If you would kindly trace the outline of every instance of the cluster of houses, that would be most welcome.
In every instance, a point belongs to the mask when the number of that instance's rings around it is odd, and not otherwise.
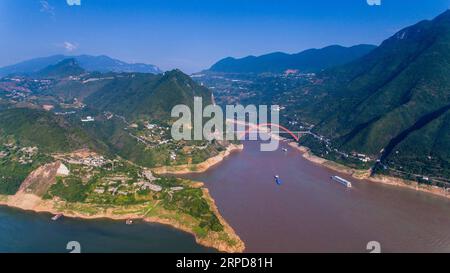
[[[59,104],[61,108],[68,109],[82,109],[86,107],[86,105],[81,101],[77,99],[79,98],[74,98],[72,103],[61,103]]]
[[[139,134],[141,136],[137,136],[135,135],[130,133],[131,136],[135,138],[139,141],[143,143],[152,147],[156,147],[160,145],[168,144],[172,142],[172,139],[164,137],[169,133],[170,127],[162,126],[155,124],[154,124],[147,122],[143,123],[146,130],[145,130]],[[130,124],[129,127],[131,129],[137,129],[139,125],[135,124]]]
[[[352,153],[352,156],[365,163],[372,161],[370,160],[372,159],[368,156],[364,154],[358,153]]]
[[[26,147],[20,148],[13,144],[6,144],[3,146],[7,149],[0,151],[0,159],[4,158],[9,155],[13,154],[17,156],[17,160],[20,164],[24,165],[33,163],[33,156],[35,156],[38,152],[38,148],[36,147]]]
[[[119,194],[122,195],[126,195],[129,193],[125,190],[129,187],[128,181],[130,180],[127,176],[115,175],[117,176],[109,177],[105,178],[103,182],[98,185],[96,189],[94,189],[94,192],[100,194],[104,194],[102,193],[108,192],[113,195]]]
[[[111,161],[104,158],[103,156],[94,154],[90,154],[90,155],[82,157],[73,156],[64,158],[64,160],[68,162],[70,164],[83,165],[93,167],[100,167],[106,164],[111,162]]]
[[[130,178],[124,175],[117,175],[110,177],[106,177],[103,182],[98,185],[94,190],[95,193],[100,194],[108,193],[112,195],[126,195],[133,194],[139,191],[144,190],[149,190],[155,192],[159,192],[163,190],[162,186],[152,183],[159,178],[154,177],[151,171],[144,171],[140,174],[142,179],[137,182],[130,184]],[[171,188],[171,192],[172,191],[182,190],[184,187],[175,187]]]
[[[145,181],[140,181],[133,184],[135,186],[141,190],[150,190],[156,192],[160,192],[162,189],[162,187],[158,185],[150,183],[151,182]]]
[[[27,99],[32,92],[31,88],[34,90],[43,90],[48,88],[51,83],[51,80],[39,80],[35,79],[31,80],[26,78],[16,77],[8,78],[10,77],[4,77],[0,82],[0,91],[3,91],[7,93],[5,96],[10,99],[20,101]]]
[[[31,161],[31,158],[37,154],[38,152],[38,148],[36,147],[24,147],[20,149],[21,155],[20,160],[26,160]]]
[[[25,99],[27,96],[27,94],[23,92],[16,90],[11,91],[8,95],[7,93],[6,97],[7,97],[14,100],[18,100]]]

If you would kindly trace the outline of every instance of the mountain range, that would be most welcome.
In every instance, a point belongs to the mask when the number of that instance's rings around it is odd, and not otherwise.
[[[314,125],[313,132],[327,138],[340,151],[347,153],[362,153],[402,172],[450,178],[450,10],[431,20],[425,20],[401,30],[375,48],[371,46],[358,46],[347,49],[355,51],[352,58],[345,57],[347,63],[327,68],[331,61],[324,62],[326,53],[347,50],[336,46],[301,53],[303,62],[303,68],[282,64],[272,71],[281,72],[288,68],[306,71],[317,71],[316,76],[291,89],[274,93],[267,103],[277,103],[286,108],[282,113],[291,117],[298,117]],[[49,77],[54,79],[50,86],[33,95],[45,94],[47,102],[51,96],[65,103],[78,97],[86,106],[82,113],[95,113],[99,115],[109,112],[122,116],[130,122],[146,120],[166,120],[170,118],[170,108],[177,104],[192,105],[194,96],[202,96],[206,104],[211,102],[211,92],[177,69],[158,75],[146,73],[110,73],[89,72],[77,58],[67,58],[53,64],[27,72],[37,77]],[[151,155],[144,155],[140,146],[123,130],[124,124],[118,121],[108,123],[96,122],[91,126],[79,127],[90,146],[106,147],[125,158],[139,162],[147,167],[156,161]],[[16,135],[26,141],[33,142],[33,127],[38,125],[20,116],[34,117],[44,115],[39,121],[57,124],[45,115],[18,111],[4,114],[4,123],[14,120],[14,114],[21,121],[2,126],[0,133]],[[258,65],[256,70],[252,65],[244,66],[239,70],[215,69],[211,71],[256,73],[268,70]],[[73,133],[58,129],[58,135],[65,139],[59,143],[70,143]],[[279,76],[269,80],[276,86]],[[268,60],[281,54],[274,54],[271,58],[263,57]],[[262,57],[251,57],[255,60]]]
[[[296,92],[297,99],[293,107],[300,111],[303,115],[317,124],[315,131],[332,139],[344,151],[356,151],[370,155],[403,167],[407,165],[410,172],[417,173],[431,173],[449,176],[450,166],[450,10],[431,20],[426,20],[401,30],[366,55],[348,64],[327,70],[319,74],[319,83],[299,87]]]
[[[294,54],[290,54],[279,52],[272,53],[256,57],[250,56],[238,59],[230,57],[221,60],[214,64],[208,71],[212,72],[227,73],[262,73],[267,72],[278,73],[282,73],[289,69],[298,70],[301,72],[318,72],[324,69],[347,63],[356,59],[368,53],[377,47],[373,45],[358,45],[350,47],[345,47],[337,45],[333,45],[319,49],[310,49]]]
[[[133,72],[159,74],[163,72],[158,67],[150,64],[136,63],[131,64],[103,55],[99,56],[83,55],[76,56],[56,55],[47,57],[37,58],[25,61],[12,65],[0,68],[0,77],[6,76],[11,74],[20,75],[26,75],[33,74],[49,66],[54,65],[66,59],[75,59],[84,70],[92,72],[94,71],[103,72]]]
[[[87,71],[81,67],[76,59],[72,58],[68,58],[61,61],[54,65],[50,65],[39,71],[30,75],[40,77],[47,78],[62,78],[70,76],[79,76]]]
[[[26,90],[19,104],[16,100],[9,100],[7,95],[2,101],[6,103],[0,111],[0,140],[11,138],[25,145],[36,146],[41,150],[50,153],[65,151],[80,148],[88,148],[109,155],[117,155],[145,166],[153,166],[160,163],[156,159],[161,151],[148,150],[144,144],[138,141],[124,128],[133,123],[143,124],[146,120],[161,123],[170,122],[172,108],[177,104],[193,105],[194,96],[201,96],[206,105],[211,103],[211,91],[193,81],[190,77],[179,70],[174,70],[159,74],[143,73],[109,73],[89,72],[82,68],[75,58],[68,58],[57,63],[46,67],[17,82],[6,78],[2,81],[8,87],[13,81],[17,90]],[[40,110],[42,103],[56,107],[62,112],[74,112],[66,116]],[[96,122],[89,124],[80,123],[80,119],[89,115],[96,117]],[[10,94],[10,88],[3,89],[0,83],[0,99],[3,93]],[[105,119],[105,113],[111,114],[114,118]],[[36,82],[45,82],[45,85],[36,85]]]

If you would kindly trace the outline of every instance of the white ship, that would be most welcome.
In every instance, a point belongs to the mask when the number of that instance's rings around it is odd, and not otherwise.
[[[63,218],[63,214],[58,214],[54,215],[51,219],[51,220],[56,221],[60,219],[62,216]]]
[[[331,179],[347,187],[347,188],[351,188],[352,186],[351,182],[348,181],[338,176],[332,176]]]

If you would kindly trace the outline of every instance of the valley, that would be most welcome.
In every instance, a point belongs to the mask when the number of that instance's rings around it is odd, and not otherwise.
[[[345,64],[317,71],[305,69],[301,70],[287,70],[275,73],[267,71],[265,64],[256,62],[252,63],[254,69],[262,69],[263,73],[249,73],[236,70],[217,71],[216,65],[193,78],[211,88],[218,103],[269,104],[280,106],[280,123],[292,131],[310,131],[300,139],[299,145],[307,146],[317,156],[357,169],[369,170],[374,176],[380,175],[397,177],[431,187],[450,188],[450,147],[448,114],[449,96],[448,90],[449,82],[448,72],[450,25],[450,12],[446,11],[432,20],[426,20],[401,30],[365,55],[354,59]],[[245,60],[235,60],[237,64]]]
[[[64,251],[65,241],[81,239],[89,251],[168,251],[218,252],[227,253],[367,252],[371,242],[380,243],[384,252],[449,252],[450,139],[450,9],[440,13],[420,22],[415,15],[391,25],[371,39],[357,36],[348,26],[311,23],[291,31],[285,24],[297,21],[297,14],[253,25],[248,17],[237,25],[209,25],[199,21],[194,33],[186,30],[188,25],[174,28],[176,20],[164,21],[168,28],[161,32],[154,22],[144,30],[129,24],[126,33],[111,22],[99,33],[91,34],[78,41],[52,42],[53,51],[40,43],[37,51],[23,51],[0,67],[0,251]],[[271,140],[279,141],[277,150],[264,151],[262,137],[268,130],[280,130]],[[88,55],[83,52],[117,53],[124,61],[104,55]],[[56,12],[42,7],[40,15],[51,13],[55,23]],[[149,19],[136,11],[136,22],[143,23]],[[25,59],[40,52],[48,52],[47,57]],[[225,140],[222,136],[231,129],[234,140]],[[180,130],[195,138],[176,138]],[[260,134],[256,139],[245,139],[258,129]],[[275,106],[267,116],[262,106]],[[90,31],[76,27],[72,34]],[[222,27],[230,28],[227,35],[220,34]],[[372,17],[384,8],[370,10]],[[368,30],[360,28],[360,33],[370,36]],[[43,228],[41,238],[34,226]],[[171,44],[158,44],[170,37]],[[233,106],[235,113],[222,113]],[[204,15],[194,20],[212,20]],[[113,21],[124,23],[119,15]],[[266,26],[281,23],[278,28]]]

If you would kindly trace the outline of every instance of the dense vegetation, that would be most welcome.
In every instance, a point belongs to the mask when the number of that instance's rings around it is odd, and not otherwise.
[[[269,75],[247,75],[226,74],[210,77],[206,74],[200,80],[215,88],[217,101],[225,103],[238,101],[243,103],[276,104],[282,106],[281,123],[295,131],[311,130],[316,135],[323,137],[333,148],[331,152],[326,149],[324,142],[313,139],[304,138],[302,144],[311,146],[317,154],[353,167],[367,166],[344,156],[353,153],[368,155],[373,163],[379,158],[391,172],[396,170],[395,174],[404,177],[427,177],[434,178],[435,184],[445,181],[449,182],[450,148],[450,10],[432,20],[424,21],[400,31],[367,54],[347,64],[327,69],[312,76],[300,73],[291,76],[267,73]],[[252,57],[241,60],[227,59],[222,62],[224,71],[235,64],[240,63],[243,69],[265,59]],[[277,55],[264,56],[269,60]]]
[[[327,79],[324,84],[316,88],[314,95],[315,102],[305,106],[305,114],[317,120],[319,124],[315,131],[332,138],[337,142],[342,150],[350,151],[354,150],[384,159],[401,163],[408,171],[420,174],[443,176],[448,174],[444,167],[449,165],[450,159],[449,139],[450,129],[448,125],[450,105],[450,10],[431,21],[424,21],[400,31],[366,56],[348,65],[327,71],[320,76]],[[423,162],[428,162],[429,168],[423,168]]]
[[[49,199],[56,197],[68,202],[79,202],[87,204],[109,206],[127,206],[149,204],[156,207],[159,206],[166,210],[189,215],[198,221],[198,226],[196,232],[200,235],[204,235],[210,231],[214,231],[219,232],[223,231],[223,227],[219,220],[204,197],[201,188],[192,188],[189,182],[173,177],[161,177],[152,183],[162,187],[162,190],[158,192],[147,189],[139,190],[135,188],[135,183],[143,179],[141,175],[141,168],[123,161],[115,163],[114,170],[106,170],[109,168],[93,168],[95,169],[87,172],[88,167],[84,167],[79,165],[70,165],[71,175],[67,177],[57,177],[56,183],[51,186],[44,198]],[[105,189],[105,193],[97,193],[93,190],[100,187]],[[90,174],[94,174],[88,180],[84,179]],[[179,188],[176,191],[171,189],[175,187]],[[111,187],[114,191],[110,191]]]
[[[171,139],[170,132],[171,119],[170,113],[173,106],[179,104],[193,106],[194,96],[201,96],[205,104],[211,104],[211,92],[178,70],[168,72],[163,75],[120,73],[110,73],[106,74],[85,72],[74,59],[68,59],[39,71],[39,78],[9,77],[0,80],[0,99],[6,102],[0,109],[0,195],[14,195],[21,185],[27,186],[26,192],[37,194],[33,189],[42,188],[42,197],[47,200],[52,199],[60,212],[93,215],[103,213],[108,209],[108,213],[141,217],[158,217],[189,229],[200,237],[211,236],[232,245],[237,244],[227,233],[200,186],[187,180],[170,177],[153,177],[145,167],[199,163],[225,149],[226,142],[193,141],[188,143]],[[57,164],[51,164],[51,175],[29,177],[28,184],[22,184],[30,173],[46,163],[59,161],[69,168],[69,174],[59,174],[53,177]],[[94,117],[91,121],[87,116]]]
[[[44,78],[62,78],[70,76],[78,76],[86,72],[85,71],[85,70],[79,66],[78,62],[74,59],[71,58],[63,60],[57,64],[51,65],[41,70],[36,73],[36,76]]]
[[[13,108],[0,111],[0,136],[12,136],[24,146],[37,146],[43,152],[63,152],[83,148],[90,148],[95,150],[101,146],[96,140],[91,138],[79,127],[63,118],[44,111],[25,108]]]
[[[40,153],[32,157],[31,156],[32,162],[30,163],[21,163],[19,160],[20,156],[20,152],[16,150],[17,151],[10,151],[6,157],[0,158],[0,195],[12,195],[16,193],[19,189],[22,183],[30,173],[40,166],[46,163],[51,162],[51,158]]]
[[[80,178],[76,176],[71,176],[64,179],[60,177],[57,177],[57,183],[52,185],[48,193],[45,197],[57,196],[66,201],[71,202],[82,202],[86,200],[87,194],[91,188],[91,183],[84,184]]]
[[[210,104],[211,100],[211,93],[208,89],[197,84],[188,76],[177,70],[173,70],[160,75],[142,74],[131,74],[116,78],[111,82],[87,98],[86,101],[89,107],[102,111],[110,111],[116,114],[122,115],[131,120],[135,120],[144,117],[150,119],[157,119],[162,120],[170,118],[170,113],[174,105],[182,104],[192,106],[194,96],[202,97],[205,104]]]
[[[210,207],[206,200],[203,198],[203,194],[201,189],[195,188],[191,188],[175,192],[171,195],[165,192],[162,196],[163,201],[163,205],[166,209],[173,210],[179,210],[188,214],[195,218],[200,219],[199,227],[203,229],[215,231],[219,232],[223,230],[223,227],[215,214],[212,212]]]
[[[119,117],[124,116],[130,123],[145,120],[168,121],[173,106],[180,104],[192,106],[194,96],[202,96],[204,104],[211,104],[211,92],[206,88],[201,86],[180,71],[176,70],[168,72],[163,75],[141,74],[107,74],[91,73],[86,75],[80,80],[59,79],[73,73],[78,73],[82,70],[74,59],[67,59],[60,63],[47,67],[41,71],[43,75],[54,75],[57,79],[52,80],[50,84],[43,89],[32,81],[24,80],[19,87],[30,92],[36,97],[51,101],[52,106],[60,102],[70,105],[75,98],[80,100],[87,96],[86,102],[89,106],[85,108],[79,105],[72,105],[79,114],[71,116],[56,116],[51,113],[34,109],[0,109],[0,134],[7,135],[14,135],[26,145],[36,145],[46,152],[66,151],[81,148],[88,148],[118,154],[147,166],[154,166],[159,158],[148,151],[123,129],[129,125],[126,121],[120,122],[116,119],[104,122],[100,119],[97,124],[80,124],[80,118],[87,116],[95,116],[102,115],[106,112],[111,112]],[[24,103],[25,107],[38,108],[34,101],[30,103]],[[60,112],[72,111],[70,109],[56,108]],[[4,85],[11,85],[9,81]]]
[[[301,124],[314,124],[313,132],[330,140],[334,147],[345,153],[357,152],[370,156],[373,160],[380,159],[391,168],[399,170],[405,173],[434,177],[440,179],[449,179],[450,151],[450,117],[450,10],[430,21],[424,21],[400,31],[366,55],[348,64],[323,71],[310,81],[302,82],[295,88],[277,93],[273,93],[264,100],[287,107],[283,111],[282,122],[297,131]]]

